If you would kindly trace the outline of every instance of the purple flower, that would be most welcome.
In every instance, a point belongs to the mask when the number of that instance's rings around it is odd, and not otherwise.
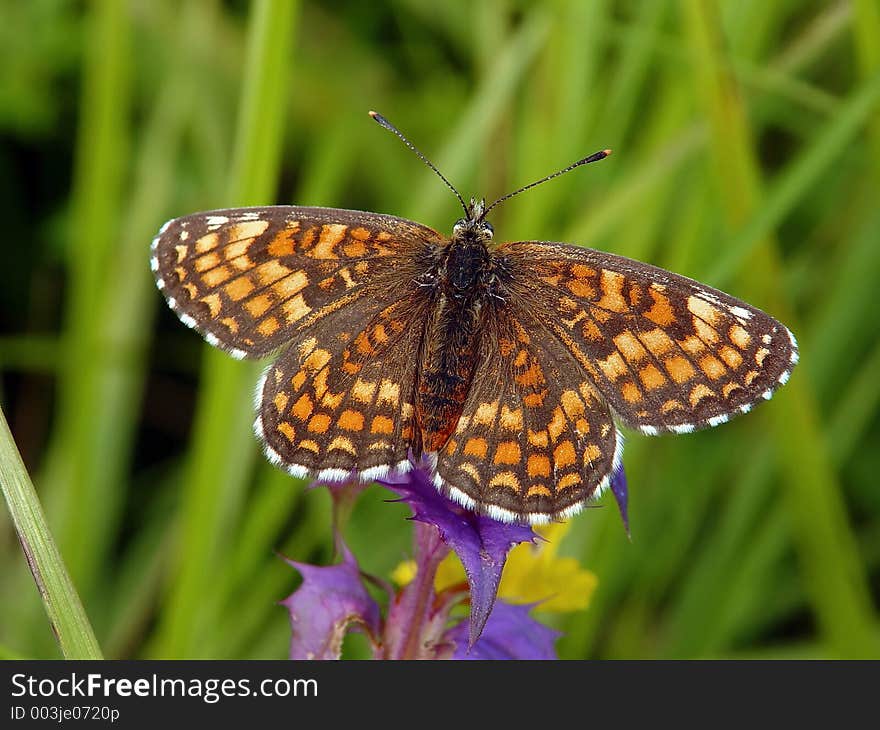
[[[413,509],[413,520],[435,526],[445,544],[456,553],[464,566],[470,588],[471,619],[470,644],[475,643],[492,611],[508,551],[515,545],[524,542],[532,542],[538,537],[529,525],[503,523],[465,509],[438,492],[427,473],[420,468],[400,475],[390,475],[379,482],[400,495]]]
[[[447,639],[456,646],[452,659],[510,660],[519,659],[544,660],[557,658],[554,645],[560,633],[541,624],[530,616],[531,605],[515,605],[498,600],[478,640],[469,648],[466,640],[469,635],[469,622],[465,621],[452,628],[447,634]]]
[[[290,658],[339,658],[344,636],[348,630],[361,630],[369,637],[375,658],[536,659],[556,659],[554,644],[558,633],[535,620],[529,613],[535,604],[515,605],[495,599],[509,550],[516,544],[533,542],[539,537],[529,525],[502,523],[466,509],[439,493],[425,468],[415,468],[408,472],[392,474],[379,481],[410,505],[414,523],[414,575],[398,592],[387,586],[390,599],[384,618],[381,609],[364,587],[364,577],[341,537],[342,524],[358,492],[339,485],[331,489],[334,500],[334,534],[343,562],[324,568],[287,561],[303,574],[303,584],[282,603],[289,609],[293,634]],[[451,550],[455,552],[464,567],[469,591],[462,582],[437,590],[435,583],[438,567]],[[612,489],[628,533],[626,479],[621,467],[612,478]],[[453,618],[453,608],[469,598],[470,616],[464,619]],[[372,582],[380,586],[383,582],[373,577]]]
[[[630,537],[630,531],[628,517],[628,489],[627,480],[622,463],[612,476],[611,483],[611,489],[617,503],[627,536]]]
[[[358,564],[347,547],[342,544],[343,562],[323,568],[285,559],[304,576],[302,585],[282,603],[289,610],[292,632],[290,659],[338,659],[341,653],[342,642],[346,632],[355,627],[365,632],[373,645],[377,645],[380,634],[380,608],[370,596],[363,585]]]

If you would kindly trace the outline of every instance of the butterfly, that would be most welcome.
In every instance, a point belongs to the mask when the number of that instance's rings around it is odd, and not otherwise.
[[[481,200],[467,203],[439,171],[387,119],[370,112],[435,171],[458,198],[465,212],[448,237],[426,226],[391,215],[330,208],[287,206],[224,209],[193,214],[168,221],[153,240],[151,265],[158,286],[181,321],[235,358],[261,358],[278,353],[258,382],[255,430],[270,461],[297,477],[313,476],[322,481],[375,480],[390,472],[426,463],[438,489],[464,507],[500,520],[537,524],[569,517],[604,492],[622,461],[623,437],[616,423],[646,434],[685,433],[720,424],[770,398],[799,361],[796,339],[784,325],[755,307],[694,280],[628,258],[563,243],[528,241],[495,244],[487,214],[497,203],[582,164],[604,159],[611,151],[600,152],[487,205]]]

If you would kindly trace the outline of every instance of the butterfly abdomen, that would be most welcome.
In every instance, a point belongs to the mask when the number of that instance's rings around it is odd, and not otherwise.
[[[484,330],[483,319],[493,280],[491,257],[485,244],[468,236],[454,237],[444,251],[435,271],[432,313],[426,325],[419,376],[417,417],[422,436],[422,444],[425,451],[437,451],[445,445],[458,423],[478,361],[480,333]]]

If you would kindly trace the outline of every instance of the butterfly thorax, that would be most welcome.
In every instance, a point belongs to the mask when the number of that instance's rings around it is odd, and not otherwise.
[[[462,412],[478,359],[482,321],[498,293],[499,281],[495,263],[488,247],[493,233],[491,225],[480,219],[483,206],[472,202],[468,217],[457,221],[448,244],[439,249],[428,277],[431,289],[431,315],[428,320],[423,343],[416,412],[424,450],[430,452],[441,449],[454,431]]]

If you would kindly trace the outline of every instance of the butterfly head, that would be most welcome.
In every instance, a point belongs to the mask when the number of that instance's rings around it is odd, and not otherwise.
[[[477,200],[471,197],[469,204],[465,207],[466,217],[457,220],[453,227],[453,239],[461,239],[466,237],[477,242],[485,244],[491,241],[494,233],[494,227],[483,218],[486,210],[484,199]]]

